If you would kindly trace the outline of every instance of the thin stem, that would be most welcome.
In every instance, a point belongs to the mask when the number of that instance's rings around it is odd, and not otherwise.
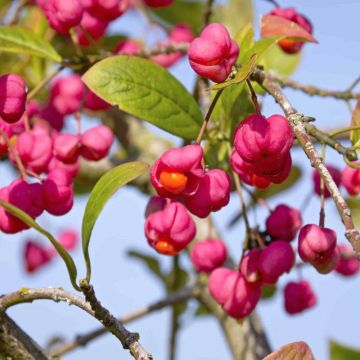
[[[349,127],[333,131],[328,134],[330,138],[331,137],[335,137],[342,134],[357,130],[360,130],[360,126],[352,126],[354,127]]]
[[[324,228],[325,224],[325,208],[324,210],[325,204],[325,187],[324,180],[321,176],[320,181],[320,207],[319,226],[320,228]],[[321,157],[324,164],[325,162],[325,155],[326,147],[324,143],[322,145],[322,150]]]
[[[182,289],[169,295],[163,299],[157,301],[145,307],[128,314],[118,319],[122,324],[128,323],[141,318],[156,311],[158,311],[173,304],[188,300],[196,294],[198,290],[194,287]],[[100,327],[96,329],[87,333],[76,336],[74,340],[64,344],[59,348],[52,351],[50,355],[54,357],[58,357],[78,348],[85,346],[95,339],[108,333],[107,329],[103,327]]]
[[[348,91],[352,91],[357,85],[359,82],[360,84],[360,76],[356,78],[350,86],[349,85]]]
[[[348,148],[344,147],[341,143],[335,140],[327,134],[318,129],[313,125],[307,124],[309,123],[304,123],[304,126],[308,134],[309,134],[317,139],[320,143],[324,143],[330,146],[340,154],[347,158],[351,161],[356,161],[358,157],[356,151],[350,148]]]
[[[94,313],[95,318],[97,318],[114,336],[118,338],[125,349],[129,349],[130,352],[133,357],[138,360],[152,360],[152,355],[146,351],[138,341],[139,339],[139,334],[129,332],[118,319],[117,319],[104,307],[100,303],[96,296],[93,288],[91,284],[89,284],[87,280],[85,279],[80,281],[80,285],[81,289],[85,296],[86,300],[90,305]]]
[[[206,27],[210,22],[211,17],[213,10],[213,8],[214,0],[207,0],[205,5],[203,21],[203,26]]]
[[[354,93],[350,90],[340,91],[329,90],[318,88],[314,86],[310,85],[304,85],[297,82],[288,78],[286,78],[272,72],[266,75],[268,79],[277,83],[282,87],[286,88],[287,87],[295,89],[303,92],[311,96],[330,97],[337,99],[346,101],[353,99],[360,99],[360,93]]]
[[[47,85],[48,82],[52,79],[59,73],[63,70],[63,66],[60,66],[60,67],[56,69],[52,72],[50,73],[36,86],[28,93],[27,100],[31,100],[43,87]]]
[[[175,303],[172,307],[171,316],[170,328],[169,347],[169,360],[175,360],[176,356],[176,347],[177,333],[179,329],[178,317],[176,304]],[[173,267],[172,271],[174,275],[172,279],[172,283],[170,287],[170,291],[174,291],[178,288],[179,276],[178,277],[179,271],[179,257],[177,254],[173,259]]]
[[[250,92],[252,101],[254,105],[256,113],[259,115],[261,115],[261,112],[256,93],[253,88],[249,79],[247,79],[246,82],[248,88]]]
[[[7,146],[9,152],[13,154],[16,164],[20,174],[20,176],[23,180],[27,177],[25,168],[18,154],[17,150],[11,142],[10,140],[4,131],[0,129],[0,134],[3,138]]]
[[[237,174],[232,170],[232,174],[236,190],[238,194],[240,201],[242,209],[244,221],[245,222],[246,232],[250,237],[251,233],[251,229],[248,218],[246,204],[244,199],[242,190],[241,183]]]
[[[16,24],[18,22],[21,11],[26,4],[27,2],[27,0],[18,0],[18,1],[15,8],[12,16],[9,21],[7,25],[9,26],[12,25]]]
[[[206,114],[201,128],[195,142],[196,144],[200,144],[203,136],[205,132],[215,106],[223,91],[223,88],[216,93],[214,98],[211,103],[207,113]]]
[[[60,288],[53,288],[40,288],[34,289],[28,288],[24,288],[12,293],[7,294],[0,297],[0,312],[5,311],[9,308],[16,305],[24,303],[30,303],[37,300],[52,300],[56,302],[65,302],[69,305],[73,305],[78,307],[93,316],[94,313],[89,304],[85,300],[78,296]]]

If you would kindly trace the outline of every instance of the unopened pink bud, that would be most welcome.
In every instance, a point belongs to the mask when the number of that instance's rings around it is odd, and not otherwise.
[[[79,136],[71,134],[59,134],[55,136],[54,142],[54,146],[53,151],[55,156],[60,160],[66,163],[74,163],[77,159],[79,154],[79,150],[80,140]]]
[[[56,110],[59,114],[66,115],[72,114],[80,110],[81,105],[84,95],[85,90],[85,86],[82,81],[80,75],[74,75],[58,77],[54,82],[52,86],[50,96],[50,100],[52,105]]]
[[[63,215],[70,211],[73,205],[73,201],[74,195],[71,177],[65,170],[59,169],[55,169],[50,171],[46,180],[43,181],[42,188],[44,198],[45,208],[46,211],[54,215]]]
[[[299,282],[290,282],[285,286],[284,291],[284,303],[285,309],[287,313],[292,314],[300,313],[307,309],[309,309],[316,305],[317,301],[317,298],[311,287],[309,281],[303,280]]]
[[[49,254],[48,250],[42,246],[32,241],[27,241],[25,245],[24,254],[25,269],[29,273],[34,272],[42,267],[46,264],[51,260],[51,256]]]
[[[61,34],[68,34],[69,30],[73,27],[77,26],[80,22],[83,14],[83,8],[80,0],[47,0],[44,5],[44,11],[47,18],[51,27],[57,32]]]
[[[75,163],[65,163],[53,156],[50,161],[48,165],[48,172],[49,172],[55,169],[59,169],[63,170],[67,172],[71,178],[75,178],[78,175],[79,171],[79,162],[77,158],[74,162]]]
[[[227,250],[225,244],[222,240],[208,239],[209,240],[200,241],[196,243],[193,247],[191,251],[191,258],[194,268],[199,272],[211,273],[215,269],[221,266],[225,263],[227,256]]]
[[[145,222],[145,234],[149,244],[152,247],[158,252],[165,255],[174,255],[180,252],[192,241],[195,236],[196,230],[195,223],[188,213],[185,207],[180,203],[175,202],[170,204],[162,210],[151,213],[147,218]]]
[[[239,48],[236,42],[232,40],[228,31],[221,23],[214,23],[209,25],[204,29],[199,37],[193,40],[188,51],[190,64],[194,71],[199,75],[218,83],[226,80],[230,73],[233,65],[235,64],[239,54]]]
[[[81,135],[81,155],[85,158],[89,160],[99,160],[103,158],[108,154],[114,140],[114,135],[110,128],[103,125],[99,125],[88,130]]]
[[[86,10],[92,15],[104,21],[108,22],[114,20],[122,15],[128,8],[130,4],[130,0],[86,0],[82,0]]]
[[[78,37],[80,45],[85,47],[91,45],[87,37],[88,36],[95,41],[99,40],[105,33],[108,26],[108,21],[100,19],[101,18],[96,17],[88,12],[89,11],[84,11],[82,19],[80,23],[80,26],[76,27],[76,30]],[[82,29],[86,30],[86,35],[84,34]]]
[[[326,228],[321,228],[314,224],[308,224],[301,228],[299,235],[298,251],[301,258],[304,262],[308,262],[313,265],[317,265],[326,263],[333,255],[336,245],[336,234],[333,230]]]
[[[266,221],[266,229],[269,235],[274,239],[279,239],[289,241],[293,240],[296,234],[300,228],[302,224],[302,219],[300,211],[294,208],[282,204],[277,206],[274,210],[269,216]]]
[[[338,274],[345,276],[350,276],[354,275],[359,271],[360,267],[360,262],[357,258],[356,255],[350,246],[343,244],[339,245],[338,244],[338,248],[340,257],[335,269]]]
[[[261,274],[259,270],[259,257],[261,253],[261,249],[255,248],[256,249],[251,249],[242,259],[240,267],[240,270],[243,275],[247,281],[252,283],[261,280]]]
[[[122,40],[116,47],[114,52],[116,53],[114,54],[131,55],[135,55],[141,51],[142,47],[139,43],[134,41],[130,39],[124,39],[126,40]]]
[[[344,186],[349,194],[353,196],[358,194],[360,191],[360,169],[355,169],[351,167],[347,166],[346,166],[342,172],[341,178],[341,182]]]
[[[210,274],[208,285],[210,293],[213,297],[223,308],[226,313],[234,318],[239,319],[246,317],[254,310],[261,296],[261,288],[259,284],[253,283],[248,283],[241,273],[227,268],[217,268]]]
[[[7,74],[0,76],[0,115],[3,120],[9,123],[14,123],[20,120],[25,111],[27,93],[26,95],[25,81],[19,76],[15,74]]]
[[[39,174],[46,171],[48,165],[50,161],[52,155],[53,143],[51,138],[48,133],[39,127],[37,127],[31,130],[22,133],[17,137],[16,144],[16,150],[22,162],[26,168],[34,172]],[[14,156],[12,155],[13,162],[15,162]]]
[[[90,110],[95,111],[101,111],[109,109],[111,106],[110,104],[99,97],[96,94],[89,90],[86,96],[85,103],[85,107]]]
[[[77,246],[79,239],[78,232],[74,230],[69,229],[63,231],[59,234],[58,239],[61,245],[67,250],[72,250]]]
[[[290,244],[287,241],[277,240],[272,242],[264,249],[260,253],[258,261],[259,269],[261,273],[261,278],[263,283],[268,284],[275,284],[278,280],[281,275],[290,271],[293,266],[295,262],[295,254]]]
[[[192,195],[184,197],[185,204],[189,211],[201,218],[207,217],[211,212],[220,210],[220,209],[228,204],[230,199],[231,181],[229,176],[225,171],[218,169],[213,169],[208,171],[207,171],[203,177],[199,178],[199,185],[197,191]]]
[[[272,164],[277,160],[286,156],[292,146],[294,135],[292,130],[286,118],[280,115],[274,115],[268,118],[262,116],[257,114],[252,114],[242,121],[238,127],[235,134],[234,143],[235,148],[243,160],[252,163],[256,163],[261,166]]]

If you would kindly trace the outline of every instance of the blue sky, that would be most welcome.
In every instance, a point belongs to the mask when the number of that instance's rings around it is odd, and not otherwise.
[[[117,192],[105,208],[94,230],[90,249],[93,267],[93,283],[100,299],[114,314],[123,315],[164,296],[162,286],[146,270],[141,264],[127,258],[126,253],[129,249],[151,252],[146,243],[143,233],[143,212],[147,198],[131,188]],[[359,278],[343,279],[336,275],[321,276],[312,269],[304,269],[303,277],[310,280],[317,295],[319,304],[316,308],[301,315],[289,317],[283,310],[281,290],[274,300],[260,303],[258,309],[272,345],[274,349],[291,341],[303,340],[308,342],[318,360],[327,359],[327,340],[333,338],[348,345],[359,346],[356,324],[360,322],[360,314],[356,310],[360,301]],[[360,13],[360,2],[356,0],[278,1],[283,6],[294,6],[309,17],[314,24],[314,34],[320,44],[304,46],[302,64],[292,77],[306,84],[314,84],[331,89],[345,89],[360,73],[360,43],[358,37],[358,17]],[[42,344],[55,334],[70,339],[75,335],[98,326],[97,321],[73,307],[44,301],[15,307],[10,310],[10,315]],[[24,239],[39,238],[33,231],[9,237],[0,233],[0,293],[6,293],[22,287],[36,287],[59,286],[71,290],[63,264],[58,260],[34,276],[25,275],[20,259]],[[178,347],[178,360],[192,359],[205,360],[231,359],[217,323],[209,317],[193,320],[189,314],[183,318]],[[318,126],[324,129],[334,128],[348,125],[351,118],[346,104],[331,99],[311,98],[298,92],[286,90],[290,100],[303,113],[316,117]],[[168,326],[170,321],[169,312],[165,310],[149,316],[130,325],[130,329],[140,332],[143,344],[160,360],[167,358],[167,346]],[[95,359],[100,357],[108,359],[128,359],[129,355],[121,350],[116,339],[109,335],[94,342],[86,348],[74,352],[65,357],[70,360]],[[311,191],[311,170],[304,154],[297,150],[293,150],[294,163],[304,167],[302,181],[296,187],[271,201],[272,207],[282,202],[292,206],[300,206],[303,200]],[[237,198],[233,197],[229,206],[216,214],[215,218],[234,257],[239,258],[244,229],[241,224],[228,231],[225,225],[239,206]],[[62,228],[73,227],[80,229],[81,219],[86,201],[86,197],[79,197],[73,211],[61,218],[43,216],[40,220],[41,224],[55,233]],[[141,36],[144,21],[128,13],[113,26],[113,30]],[[339,242],[344,241],[343,228],[333,204],[326,202],[326,224],[337,230]],[[193,76],[186,60],[173,69],[173,73],[190,89],[193,82]],[[313,195],[303,216],[305,224],[318,222],[319,200]],[[271,7],[265,0],[254,0],[257,24],[259,14],[269,11]],[[270,98],[264,102],[264,115],[268,116],[281,110]],[[2,163],[0,185],[6,185],[15,175]],[[328,162],[343,167],[341,159],[335,152],[327,151]],[[79,248],[74,254],[81,276],[84,272],[82,256]],[[280,288],[289,280],[297,279],[298,274],[294,272],[280,280]],[[163,266],[170,266],[169,258],[162,258]],[[267,214],[260,210],[258,214],[260,221]],[[188,259],[183,259],[184,264],[188,264]]]

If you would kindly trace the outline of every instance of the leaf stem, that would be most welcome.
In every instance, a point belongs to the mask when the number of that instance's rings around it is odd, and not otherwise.
[[[207,113],[206,113],[202,126],[196,139],[195,144],[200,144],[203,136],[205,132],[215,106],[221,95],[223,91],[223,89],[220,89],[215,95],[215,96],[211,103]]]
[[[43,80],[28,93],[27,100],[31,100],[45,85],[59,73],[62,71],[64,67],[62,66],[61,66],[56,69],[48,74]]]

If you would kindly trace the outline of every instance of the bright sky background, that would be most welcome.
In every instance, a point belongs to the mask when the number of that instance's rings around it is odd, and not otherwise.
[[[139,262],[127,259],[126,252],[130,249],[145,251],[157,256],[147,245],[143,233],[143,213],[147,198],[131,188],[120,191],[112,198],[101,215],[93,233],[90,252],[93,266],[93,283],[99,298],[114,314],[123,315],[164,296],[162,287]],[[360,314],[357,310],[360,302],[359,277],[344,280],[336,275],[321,276],[311,269],[305,269],[303,277],[310,280],[317,295],[319,306],[301,315],[289,317],[283,310],[282,291],[278,293],[274,300],[260,303],[258,309],[272,345],[275,349],[289,342],[301,340],[308,342],[318,360],[327,360],[327,342],[330,337],[351,346],[359,346],[358,329]],[[358,19],[360,12],[360,2],[356,0],[278,1],[283,6],[294,6],[312,20],[319,45],[305,45],[303,62],[293,77],[305,84],[314,84],[331,89],[344,89],[360,74],[360,49]],[[70,339],[75,335],[98,326],[98,322],[76,308],[47,301],[13,307],[9,314],[43,346],[54,334]],[[61,286],[71,291],[64,265],[59,259],[33,276],[27,275],[23,269],[22,258],[23,240],[40,237],[31,231],[16,236],[0,236],[0,293],[6,293],[24,287],[34,287]],[[193,320],[191,312],[182,319],[182,330],[179,335],[178,350],[178,360],[227,360],[231,358],[216,322],[209,317]],[[350,113],[345,103],[329,99],[311,98],[300,93],[287,90],[290,99],[301,112],[317,117],[317,124],[326,129],[347,125],[350,121]],[[169,311],[160,311],[128,326],[132,330],[140,332],[142,344],[154,354],[156,360],[167,360]],[[129,359],[128,353],[122,351],[117,340],[111,334],[95,341],[86,348],[74,352],[64,358],[69,360],[98,359]],[[304,199],[311,191],[311,172],[304,154],[295,150],[293,156],[295,164],[306,165],[301,183],[271,202],[272,207],[282,203],[300,207]],[[239,257],[244,230],[241,224],[228,231],[224,226],[239,207],[238,199],[234,196],[229,206],[216,214],[216,220],[235,259]],[[44,215],[39,222],[54,233],[66,227],[72,227],[79,230],[86,197],[79,197],[73,210],[66,216],[59,218]],[[128,13],[114,25],[113,30],[139,36],[143,30],[143,20]],[[343,228],[332,203],[327,203],[326,224],[337,230],[339,242],[344,241]],[[180,65],[175,66],[172,72],[190,88],[194,77],[185,59]],[[305,223],[318,222],[319,199],[313,195],[303,217]],[[271,5],[263,0],[255,0],[256,24],[260,15],[270,10]],[[1,163],[0,186],[6,185],[14,177],[14,173]],[[267,116],[280,111],[278,107],[270,98],[266,100],[263,113]],[[74,255],[81,276],[85,273],[79,247]],[[330,163],[343,166],[340,157],[329,150],[327,154]],[[280,280],[280,288],[289,280],[297,279],[298,274],[294,272]],[[169,265],[169,259],[161,258],[165,267]],[[260,211],[259,218],[263,218],[267,215]]]

